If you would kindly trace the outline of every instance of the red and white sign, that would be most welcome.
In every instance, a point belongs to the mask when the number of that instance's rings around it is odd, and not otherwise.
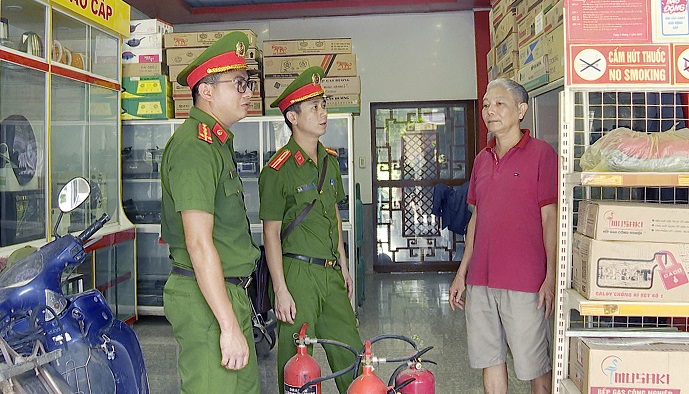
[[[671,67],[673,60],[669,44],[630,44],[626,45],[569,45],[570,64],[568,68],[569,84],[594,84],[661,85],[667,85],[672,83],[672,76]]]
[[[685,44],[683,45],[674,45],[673,47],[675,54],[675,84],[689,84],[689,44]]]
[[[592,44],[597,43],[651,43],[651,13],[649,0],[566,0],[565,6],[566,10],[567,42],[572,43]]]

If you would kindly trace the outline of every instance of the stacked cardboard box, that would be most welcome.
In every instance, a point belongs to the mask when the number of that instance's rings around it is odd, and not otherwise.
[[[149,76],[123,77],[122,84],[122,108],[123,112],[122,117],[123,120],[136,119],[166,119],[172,117],[173,113],[172,91],[172,87],[166,75],[158,75],[156,76]]]
[[[519,48],[519,64],[518,81],[529,90],[535,88],[564,77],[564,39],[562,23],[563,5],[563,0],[522,0],[516,3],[517,27],[517,37]]]
[[[584,200],[579,205],[577,232],[574,236],[572,287],[589,300],[611,300],[655,302],[689,302],[689,208],[685,205],[670,205],[593,201]]]
[[[122,119],[165,119],[172,116],[171,105],[171,91],[169,82],[167,78],[167,68],[163,56],[163,34],[173,32],[172,25],[158,19],[130,20],[130,37],[122,39],[122,45]]]
[[[183,69],[195,59],[209,46],[233,30],[226,31],[215,31],[193,32],[166,34],[163,38],[166,60],[169,70],[169,76],[172,83],[172,94],[174,101],[174,114],[176,118],[188,118],[189,111],[193,105],[190,87],[180,85],[176,82],[176,78]],[[260,50],[257,46],[258,36],[251,30],[239,30],[247,35],[249,43],[245,57],[249,69],[260,71],[262,55]],[[262,83],[259,73],[250,77],[258,83],[251,101],[251,106],[249,110],[249,116],[263,116]]]
[[[679,393],[689,390],[689,376],[686,372],[686,366],[689,361],[689,344],[684,341],[624,338],[571,338],[569,376],[581,393],[587,394],[610,393],[630,394],[641,393]]]
[[[518,52],[515,9],[513,3],[514,0],[498,0],[494,2],[490,12],[490,27],[491,50],[488,55],[487,61],[488,75],[490,81],[499,77],[515,78],[518,67]]]
[[[306,69],[313,66],[321,66],[325,72],[325,77],[321,82],[328,98],[327,104],[329,113],[360,113],[360,97],[361,87],[356,68],[356,56],[352,51],[352,38],[335,38],[333,39],[313,39],[266,41],[263,45],[264,60],[263,65],[265,79],[264,83],[266,115],[280,115],[279,109],[268,107],[299,74]]]
[[[172,25],[157,19],[148,19],[146,20],[134,20],[130,21],[130,37],[122,39],[122,76],[126,77],[162,75],[166,73],[166,69],[163,56],[163,34],[173,32]]]

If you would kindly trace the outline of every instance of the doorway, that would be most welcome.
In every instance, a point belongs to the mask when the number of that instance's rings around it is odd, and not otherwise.
[[[442,228],[442,223],[432,212],[434,185],[443,184],[452,187],[468,182],[475,153],[476,115],[476,100],[452,101],[387,103],[371,103],[372,156],[374,165],[372,193],[375,220],[373,232],[375,236],[374,270],[378,272],[421,271],[439,271],[456,270],[464,249],[463,236]]]

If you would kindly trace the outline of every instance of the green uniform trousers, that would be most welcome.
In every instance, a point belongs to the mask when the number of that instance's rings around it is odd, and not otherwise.
[[[244,289],[236,285],[226,283],[227,292],[240,326],[248,342],[250,353],[248,364],[241,370],[228,370],[221,365],[221,353],[219,343],[220,331],[218,323],[200,290],[194,278],[186,277],[172,274],[164,287],[163,297],[165,314],[172,327],[174,336],[179,345],[178,364],[182,393],[261,394],[257,360],[254,342],[249,299]]]
[[[284,367],[287,362],[296,352],[294,336],[305,322],[309,324],[307,334],[311,337],[334,340],[345,343],[360,351],[363,347],[356,325],[356,319],[348,297],[341,271],[289,258],[283,257],[285,281],[296,305],[296,316],[293,324],[278,322],[278,354],[277,358],[279,393],[283,393],[284,377]],[[331,370],[335,372],[346,368],[355,361],[354,355],[345,349],[325,344],[324,347]],[[348,373],[335,379],[340,393],[345,393],[352,380],[352,374]],[[309,346],[309,353],[312,354],[312,346]]]

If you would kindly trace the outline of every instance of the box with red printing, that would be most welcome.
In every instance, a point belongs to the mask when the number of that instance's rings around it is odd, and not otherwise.
[[[604,241],[595,240],[578,233],[573,236],[572,255],[572,287],[589,300],[609,300],[655,302],[689,302],[689,244],[671,243]]]
[[[569,377],[579,389],[582,394],[679,394],[689,390],[689,375],[686,368],[689,363],[689,344],[685,341],[660,340],[631,338],[571,338]]]

